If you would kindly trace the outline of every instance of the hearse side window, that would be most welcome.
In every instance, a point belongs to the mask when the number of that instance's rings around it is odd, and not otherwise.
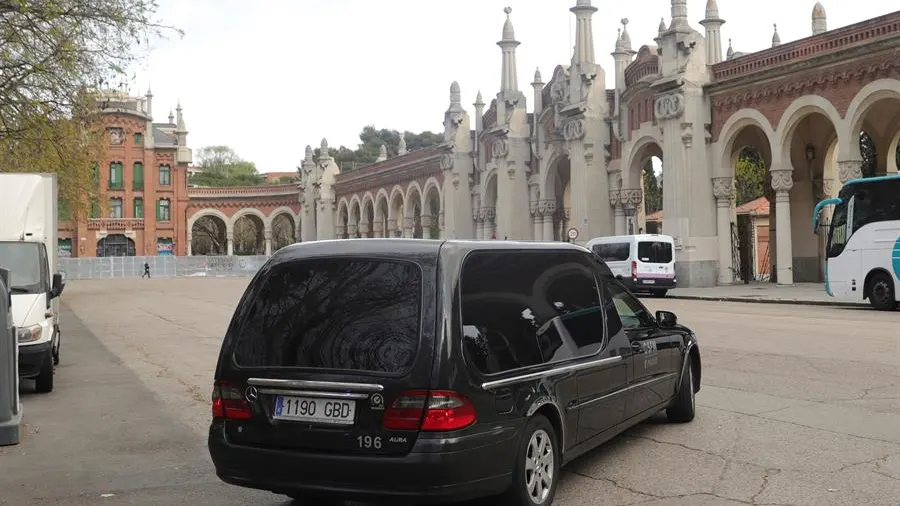
[[[643,241],[638,243],[638,258],[641,262],[654,263],[671,263],[673,256],[672,246],[670,243],[658,241]]]
[[[462,303],[463,347],[468,360],[482,373],[491,374],[569,358],[576,354],[595,352],[603,340],[602,310],[592,272],[575,255],[567,260],[558,252],[524,251],[477,251],[469,255],[464,264],[462,275]]]
[[[610,243],[608,244],[595,244],[592,248],[593,253],[605,261],[626,261],[630,256],[630,243]]]
[[[244,300],[245,305],[236,316],[234,358],[237,365],[245,367],[286,367],[364,371],[393,374],[408,371],[414,363],[419,344],[422,283],[422,273],[419,266],[410,262],[375,259],[332,259],[296,261],[276,266],[260,274]]]
[[[604,280],[603,286],[604,294],[604,298],[611,300],[624,328],[628,329],[646,327],[653,325],[654,321],[647,311],[634,296],[629,293],[616,280]],[[610,336],[615,335],[610,327]]]

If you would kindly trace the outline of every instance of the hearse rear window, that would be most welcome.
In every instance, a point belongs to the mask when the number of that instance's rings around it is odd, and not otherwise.
[[[592,247],[593,253],[605,261],[627,261],[630,255],[630,243],[610,243],[608,244],[597,244]]]
[[[654,263],[668,263],[672,261],[673,255],[672,247],[671,243],[658,241],[647,241],[645,242],[638,242],[638,258],[641,262]]]
[[[422,273],[419,266],[411,262],[377,259],[326,259],[298,261],[274,267],[255,281],[246,298],[237,321],[234,350],[234,359],[237,365],[245,367],[282,367],[364,371],[395,374],[410,370],[415,360],[419,342],[422,283]]]

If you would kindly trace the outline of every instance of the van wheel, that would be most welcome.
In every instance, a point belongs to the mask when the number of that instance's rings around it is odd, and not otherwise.
[[[505,504],[512,506],[542,506],[552,504],[559,478],[560,460],[560,449],[557,435],[552,425],[544,416],[536,415],[529,420],[524,430],[512,475],[514,481],[505,496]]]
[[[873,274],[869,281],[869,301],[872,307],[877,310],[891,311],[897,308],[898,304],[895,292],[893,279],[883,272],[878,272]]]
[[[656,290],[652,292],[653,296],[658,298],[662,298],[666,297],[668,291],[667,289],[663,289],[661,290]]]
[[[666,409],[666,414],[669,421],[675,423],[686,423],[692,421],[695,416],[695,392],[693,382],[693,360],[689,359],[687,370],[683,376],[681,384],[675,399],[673,405]]]
[[[35,378],[36,386],[36,391],[39,393],[47,393],[52,392],[54,385],[54,369],[52,353],[48,353],[44,360],[39,375]]]
[[[58,329],[55,334],[56,339],[55,340],[55,346],[52,352],[53,365],[59,365],[60,361],[61,336],[61,335]]]

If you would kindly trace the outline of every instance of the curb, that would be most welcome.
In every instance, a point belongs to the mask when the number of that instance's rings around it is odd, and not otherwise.
[[[868,304],[832,301],[795,299],[759,299],[736,296],[716,296],[684,295],[668,294],[666,298],[689,300],[718,301],[764,304],[778,304],[837,307],[852,308],[858,308],[869,307]]]

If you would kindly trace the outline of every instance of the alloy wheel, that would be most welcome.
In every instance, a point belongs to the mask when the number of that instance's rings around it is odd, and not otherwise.
[[[546,431],[539,429],[533,433],[529,441],[525,457],[525,481],[526,491],[533,504],[543,504],[551,492],[554,478],[554,451],[550,437]]]

